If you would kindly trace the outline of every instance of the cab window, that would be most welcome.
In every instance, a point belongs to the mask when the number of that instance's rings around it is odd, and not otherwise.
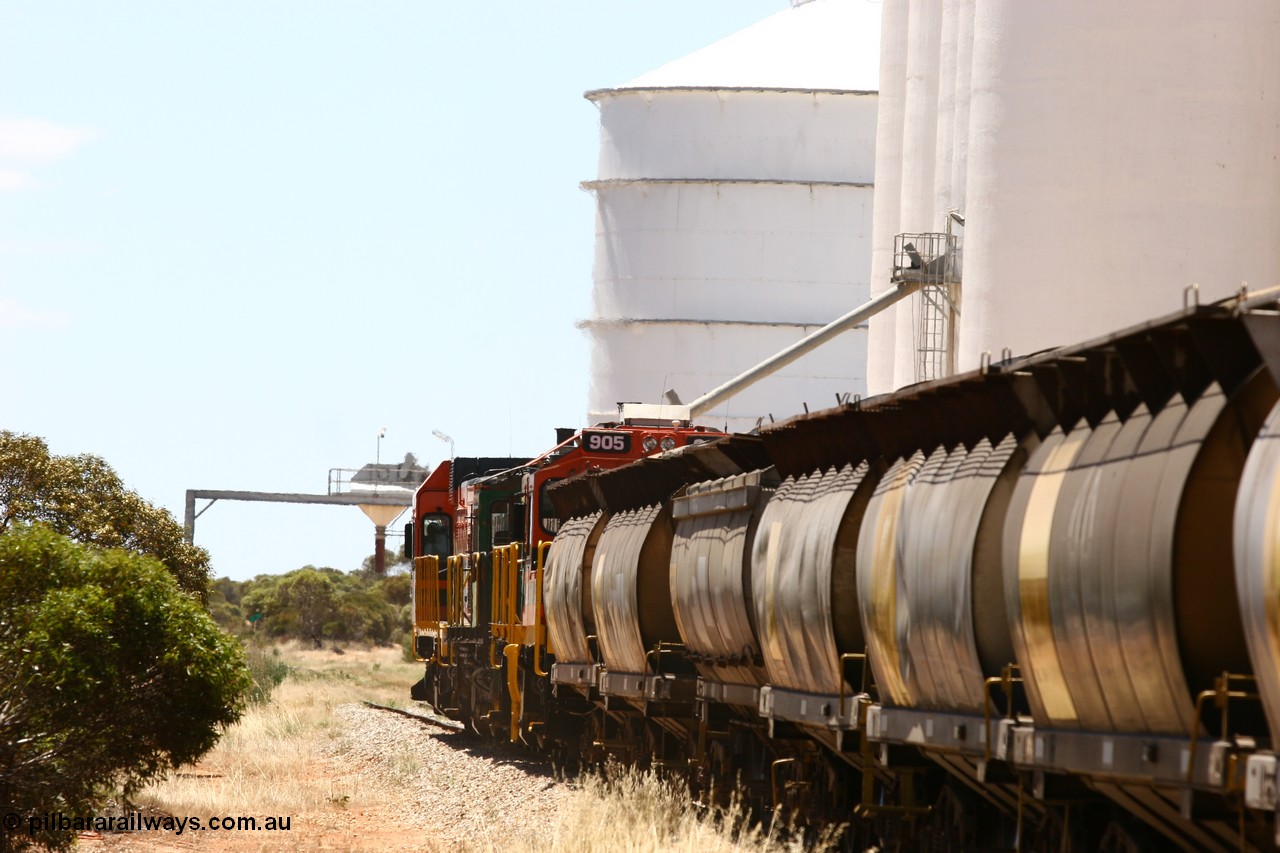
[[[539,523],[544,534],[553,536],[558,532],[561,522],[549,493],[549,488],[560,482],[564,478],[553,478],[544,482],[538,490],[538,505]]]
[[[523,501],[505,499],[493,501],[490,508],[490,515],[493,547],[498,547],[523,540],[526,528],[525,513],[528,507]]]
[[[444,559],[452,555],[452,541],[450,517],[445,514],[431,514],[423,517],[421,524],[422,530],[423,556],[429,556],[434,555]]]
[[[491,511],[492,538],[494,546],[506,545],[513,541],[512,528],[512,512],[511,503],[505,499],[492,502]]]

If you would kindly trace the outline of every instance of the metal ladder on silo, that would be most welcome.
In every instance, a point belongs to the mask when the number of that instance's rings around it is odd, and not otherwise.
[[[913,323],[915,382],[945,378],[955,372],[955,337],[960,280],[956,237],[951,232],[951,215],[945,232],[904,233],[895,236],[893,280],[919,282],[919,291],[911,300]]]
[[[950,372],[948,368],[951,335],[949,319],[951,311],[946,285],[928,284],[921,289],[916,300],[917,323],[915,340],[916,346],[916,381],[926,381],[946,377]]]

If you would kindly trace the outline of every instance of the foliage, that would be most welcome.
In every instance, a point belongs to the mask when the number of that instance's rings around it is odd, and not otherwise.
[[[154,506],[124,486],[116,472],[102,459],[93,455],[52,456],[44,439],[0,430],[0,535],[16,523],[43,523],[59,533],[78,541],[106,548],[120,548],[152,556],[161,562],[187,591],[204,597],[208,582],[209,559],[208,552],[185,541],[184,530],[168,511]]]
[[[279,648],[272,646],[270,654],[260,645],[255,645],[248,650],[247,659],[252,685],[247,697],[250,704],[256,705],[263,704],[269,701],[273,692],[288,676],[290,668],[281,658]]]
[[[313,569],[304,569],[291,575],[275,589],[274,609],[291,609],[295,615],[298,630],[303,638],[309,639],[319,645],[322,638],[322,632],[336,611],[333,583],[323,574]]]
[[[0,539],[0,702],[0,812],[84,814],[93,810],[106,786],[122,785],[126,793],[169,769],[196,760],[213,746],[222,728],[239,718],[250,683],[240,644],[219,630],[200,604],[180,589],[173,576],[155,559],[119,550],[102,550],[78,544],[41,526],[13,525]],[[35,836],[0,834],[0,849],[38,842],[57,848],[68,846],[74,838],[57,830]]]
[[[398,568],[407,570],[412,564],[411,558],[405,557],[400,548],[387,548],[384,552],[384,563],[388,573]],[[366,572],[372,573],[376,571],[376,554],[371,554],[362,561],[361,569]]]
[[[411,592],[409,577],[401,573],[380,577],[371,571],[358,570],[346,574],[335,569],[306,566],[283,575],[260,575],[248,582],[220,578],[212,583],[209,600],[210,613],[225,629],[236,634],[306,641],[317,647],[325,642],[365,642],[377,644],[398,644],[408,629]]]
[[[388,602],[397,606],[408,605],[412,599],[412,581],[409,574],[399,574],[389,576],[382,580],[381,585],[383,594]]]

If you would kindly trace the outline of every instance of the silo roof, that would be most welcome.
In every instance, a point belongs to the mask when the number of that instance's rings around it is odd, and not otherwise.
[[[623,84],[619,89],[684,88],[741,88],[875,91],[878,87],[881,2],[868,0],[815,0],[783,10],[751,26]]]

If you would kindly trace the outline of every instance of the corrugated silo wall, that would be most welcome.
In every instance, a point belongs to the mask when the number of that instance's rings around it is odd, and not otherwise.
[[[1280,26],[1280,5],[1264,0],[1209,5],[1189,0],[1045,4],[1008,0],[948,0],[939,4],[888,0],[884,7],[873,292],[888,287],[893,233],[942,229],[949,206],[965,215],[958,368],[973,369],[984,351],[1024,353],[1083,339],[1181,307],[1185,287],[1197,282],[1204,302],[1231,294],[1247,281],[1252,289],[1275,285],[1280,274],[1280,253],[1273,238],[1280,223],[1280,67],[1273,57]],[[872,321],[869,389],[874,393],[912,382],[913,332],[906,303],[883,321]],[[921,130],[932,122],[936,129],[932,141]]]
[[[596,92],[602,123],[600,179],[585,184],[598,198],[593,316],[584,325],[592,340],[590,412],[593,421],[615,417],[617,402],[659,402],[665,389],[675,389],[686,403],[867,299],[869,282],[875,114],[875,93],[808,91],[663,89]],[[833,404],[837,394],[865,394],[865,331],[854,331],[717,408],[700,422],[740,430],[751,429],[760,420]]]

